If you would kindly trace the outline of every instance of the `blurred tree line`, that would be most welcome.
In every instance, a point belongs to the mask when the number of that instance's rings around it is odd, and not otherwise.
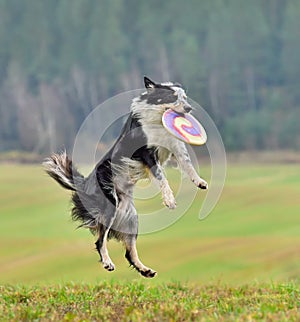
[[[235,150],[250,149],[263,149],[300,148],[300,1],[296,0],[189,0],[184,2],[180,0],[165,1],[155,0],[142,1],[136,0],[0,0],[0,151],[15,149],[44,153],[64,147],[71,147],[76,133],[81,123],[91,110],[106,99],[125,90],[141,88],[143,74],[159,81],[173,80],[184,84],[190,97],[200,103],[209,113],[219,128],[227,149]]]

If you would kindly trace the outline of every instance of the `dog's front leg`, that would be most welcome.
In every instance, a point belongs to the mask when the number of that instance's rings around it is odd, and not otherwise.
[[[179,165],[183,172],[185,172],[196,186],[201,189],[208,189],[208,185],[206,181],[200,177],[194,168],[185,144],[182,142],[177,142],[177,144],[173,147],[172,151],[176,158]]]
[[[161,166],[160,165],[156,165],[155,167],[150,168],[151,172],[158,183],[162,192],[163,201],[166,206],[171,209],[175,209],[176,207],[176,201],[173,192],[170,187],[167,179],[165,176]]]
[[[176,207],[176,201],[173,193],[170,187],[167,179],[164,174],[163,170],[156,156],[154,151],[148,150],[148,153],[145,153],[143,157],[143,161],[145,164],[150,170],[153,176],[161,189],[163,201],[166,206],[170,209],[175,209]]]

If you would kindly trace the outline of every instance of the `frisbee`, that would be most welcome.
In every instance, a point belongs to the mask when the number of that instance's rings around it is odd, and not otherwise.
[[[192,115],[188,114],[179,114],[169,108],[167,111],[165,111],[162,117],[162,121],[163,125],[168,132],[180,140],[186,143],[193,145],[201,145],[205,144],[207,140],[207,136],[205,130],[198,120],[193,117]]]

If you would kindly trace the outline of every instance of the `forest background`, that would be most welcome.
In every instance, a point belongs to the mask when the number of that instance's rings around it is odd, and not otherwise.
[[[50,0],[40,1],[0,0],[0,151],[18,150],[44,154],[63,148],[72,148],[74,138],[82,122],[92,109],[107,99],[121,92],[143,87],[142,77],[146,75],[158,81],[176,81],[183,84],[191,98],[203,106],[213,119],[222,135],[227,151],[256,150],[300,149],[300,133],[299,129],[300,109],[300,0],[253,0],[249,1],[231,0],[191,0],[187,1],[175,0],[170,1],[106,0]]]

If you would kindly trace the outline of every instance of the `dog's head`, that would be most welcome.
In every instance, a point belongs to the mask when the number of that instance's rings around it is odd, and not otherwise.
[[[161,109],[162,113],[163,112],[168,109],[172,109],[178,113],[189,113],[192,109],[191,105],[187,101],[187,96],[184,90],[180,84],[176,83],[166,82],[168,83],[156,83],[144,76],[144,83],[147,91],[141,95],[141,100],[146,100],[147,104],[154,105]]]

